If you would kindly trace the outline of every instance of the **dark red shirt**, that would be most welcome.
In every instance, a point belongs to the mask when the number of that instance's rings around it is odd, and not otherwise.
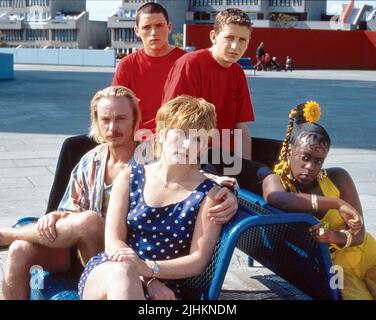
[[[166,55],[161,57],[156,57],[148,56],[143,49],[123,58],[118,66],[111,85],[119,85],[124,86],[132,90],[140,100],[139,103],[142,115],[142,119],[140,124],[140,128],[155,129],[155,117],[157,112],[161,105],[162,94],[165,82],[169,72],[176,60],[187,52],[176,47]]]
[[[217,116],[217,129],[234,129],[237,122],[243,122],[254,121],[254,114],[249,91],[245,75],[243,70],[239,64],[235,63],[227,68],[220,65],[213,57],[209,49],[204,49],[193,52],[187,53],[176,61],[170,72],[166,81],[162,101],[163,103],[172,99],[181,94],[187,94],[196,97],[201,97],[215,105]]]

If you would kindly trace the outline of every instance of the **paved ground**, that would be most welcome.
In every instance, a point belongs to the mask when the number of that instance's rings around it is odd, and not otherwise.
[[[39,215],[43,213],[52,181],[57,158],[62,141],[68,136],[86,132],[89,125],[89,116],[88,107],[90,99],[96,91],[110,84],[114,68],[104,68],[16,65],[15,81],[0,81],[0,226],[7,226],[24,215]],[[350,71],[306,70],[289,73],[281,72],[258,72],[256,76],[250,75],[248,78],[257,119],[251,128],[253,135],[274,138],[282,138],[286,128],[288,112],[295,104],[311,99],[317,100],[321,105],[323,114],[321,123],[327,128],[333,139],[333,147],[327,160],[327,166],[343,166],[352,174],[361,197],[367,228],[376,235],[376,172],[372,169],[376,159],[376,110],[374,106],[376,87],[376,71]],[[246,257],[238,251],[234,255],[224,285],[222,299],[295,299],[308,298],[298,293],[286,283],[278,279],[268,270],[261,266],[249,268],[246,263]],[[7,253],[0,253],[0,266],[4,265]]]

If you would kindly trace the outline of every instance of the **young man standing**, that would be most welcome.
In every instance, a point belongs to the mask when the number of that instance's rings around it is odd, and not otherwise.
[[[251,138],[248,132],[247,122],[254,121],[254,115],[246,78],[243,70],[237,63],[248,47],[251,35],[251,23],[248,16],[242,11],[231,7],[219,13],[216,18],[214,29],[210,33],[212,48],[204,49],[186,54],[176,61],[169,74],[164,88],[163,103],[181,94],[186,94],[197,97],[201,97],[215,105],[217,114],[217,126],[218,130],[227,129],[242,129],[242,157],[251,160]]]
[[[229,167],[224,155],[227,152],[222,152],[221,159],[216,159],[216,148],[212,148],[212,152],[209,155],[209,161],[216,169],[216,174],[235,177],[241,187],[257,193],[261,191],[262,180],[273,171],[261,163],[252,161],[252,140],[248,130],[248,123],[254,120],[254,114],[246,78],[240,65],[236,63],[247,49],[250,40],[252,28],[250,19],[245,12],[235,8],[229,8],[219,13],[216,18],[214,29],[210,33],[212,47],[188,53],[178,59],[172,68],[166,81],[162,101],[166,102],[179,95],[186,94],[197,97],[201,97],[215,105],[217,116],[217,129],[221,130],[226,129],[233,133],[234,129],[240,129],[241,136],[234,134],[228,138],[222,131],[221,144],[222,150],[235,151],[233,167],[236,171],[226,171]],[[240,152],[236,153],[235,143],[239,143],[241,139]]]
[[[142,120],[140,124],[140,128],[155,130],[155,116],[161,104],[161,100],[164,84],[168,74],[175,61],[187,52],[183,50],[169,45],[168,40],[168,36],[172,29],[166,9],[159,4],[151,2],[143,5],[137,10],[135,31],[136,35],[143,41],[143,48],[122,59],[118,66],[111,85],[121,85],[130,88],[140,100],[139,104],[142,114]]]

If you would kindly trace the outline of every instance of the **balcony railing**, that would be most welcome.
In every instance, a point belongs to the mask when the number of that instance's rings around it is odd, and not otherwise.
[[[261,4],[261,0],[190,0],[190,6],[195,7],[216,6],[258,6]]]
[[[22,18],[18,20],[2,19],[0,19],[0,28],[3,29],[22,29],[24,26],[24,19]]]
[[[272,7],[300,7],[304,5],[304,0],[269,0],[269,6]]]

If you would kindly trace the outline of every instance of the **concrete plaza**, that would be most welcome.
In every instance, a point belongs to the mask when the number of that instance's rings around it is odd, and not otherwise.
[[[21,217],[27,215],[40,215],[44,213],[57,159],[62,142],[66,137],[87,132],[89,125],[89,101],[96,91],[110,85],[114,68],[67,67],[55,66],[15,65],[15,79],[11,81],[0,81],[0,226],[8,226]],[[326,166],[341,166],[348,170],[353,177],[361,198],[367,229],[376,236],[376,172],[371,167],[376,161],[376,110],[375,106],[376,78],[376,71],[359,71],[305,70],[290,73],[280,72],[258,72],[256,76],[249,74],[248,79],[257,120],[251,127],[252,136],[282,139],[287,125],[289,110],[298,103],[308,100],[316,100],[322,105],[322,124],[327,128],[332,138],[332,149],[326,162]],[[236,250],[223,287],[224,292],[223,299],[297,299],[306,298],[285,282],[281,281],[268,270],[261,266],[250,268],[246,265],[246,257],[240,252]],[[4,265],[6,253],[0,253],[0,266]],[[0,282],[2,276],[0,269]]]

